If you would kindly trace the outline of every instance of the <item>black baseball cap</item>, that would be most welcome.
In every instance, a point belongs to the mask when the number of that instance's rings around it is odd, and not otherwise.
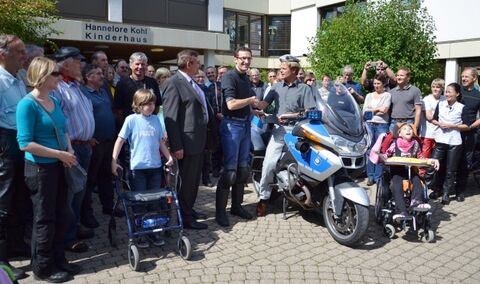
[[[72,58],[78,59],[84,61],[86,58],[81,54],[79,49],[75,47],[62,47],[53,55],[53,59],[57,61],[57,62],[65,60],[71,57]]]

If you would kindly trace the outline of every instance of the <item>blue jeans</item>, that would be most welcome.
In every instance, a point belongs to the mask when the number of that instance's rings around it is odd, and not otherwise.
[[[368,122],[366,123],[372,135],[372,144],[369,150],[370,151],[372,147],[375,143],[380,135],[384,133],[387,133],[389,129],[389,125],[385,123],[374,123]],[[370,159],[368,159],[367,166],[367,175],[369,180],[373,180],[377,182],[382,175],[384,169],[383,164],[379,163],[380,164],[375,164],[370,161]]]
[[[162,172],[162,168],[143,169],[132,170],[133,186],[133,190],[135,191],[156,190],[161,188]]]
[[[70,210],[71,215],[68,227],[65,238],[65,244],[68,246],[73,244],[77,238],[76,236],[77,232],[77,225],[80,219],[80,214],[85,192],[85,188],[79,192],[73,193],[69,190],[67,190],[67,204]],[[73,144],[72,147],[75,152],[75,155],[79,164],[88,172],[91,157],[92,153],[92,147],[88,144]]]
[[[394,132],[396,129],[397,123],[400,123],[397,119],[393,118],[391,118],[389,130],[391,131],[389,132]],[[414,118],[409,119],[403,120],[402,119],[401,123],[406,123],[411,124],[415,123],[414,122]]]
[[[242,121],[232,120],[225,117],[221,122],[220,129],[221,143],[222,143],[224,158],[224,170],[237,170],[237,167],[248,167],[251,145],[250,120]]]

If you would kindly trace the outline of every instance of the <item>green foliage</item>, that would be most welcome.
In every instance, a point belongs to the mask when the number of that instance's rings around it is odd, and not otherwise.
[[[52,23],[56,22],[59,18],[54,14],[57,12],[56,5],[56,1],[52,0],[0,0],[0,33],[7,34],[13,34],[17,36],[27,43],[33,43],[42,45],[47,41],[47,37],[53,34],[58,34],[59,32],[51,27]]]
[[[437,52],[434,33],[435,28],[433,19],[428,13],[426,9],[420,6],[420,0],[380,0],[358,3],[347,1],[345,13],[329,22],[323,22],[315,37],[311,39],[308,59],[316,74],[327,73],[334,77],[341,74],[341,70],[344,65],[350,64],[355,70],[355,78],[359,79],[365,63],[370,60],[381,60],[385,62],[395,71],[400,67],[405,66],[412,70],[412,82],[423,90],[428,90],[432,79],[438,69],[434,58]]]

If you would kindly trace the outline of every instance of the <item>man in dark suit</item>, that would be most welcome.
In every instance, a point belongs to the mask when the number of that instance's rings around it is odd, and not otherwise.
[[[205,224],[197,222],[196,220],[206,217],[193,209],[197,194],[202,166],[202,160],[207,138],[207,129],[209,121],[213,122],[214,115],[205,97],[205,94],[193,79],[199,70],[200,64],[197,52],[192,50],[183,50],[177,54],[177,64],[179,69],[177,73],[165,82],[163,92],[165,124],[169,139],[171,150],[179,162],[179,173],[182,181],[179,193],[179,200],[185,228],[194,229],[205,229],[209,227]]]

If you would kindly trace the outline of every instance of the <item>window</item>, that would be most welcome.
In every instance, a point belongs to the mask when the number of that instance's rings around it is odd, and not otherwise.
[[[322,26],[324,21],[328,22],[327,23],[331,22],[334,18],[339,16],[345,12],[345,3],[341,3],[333,5],[322,7],[320,9],[321,20],[320,27]],[[361,4],[365,4],[365,0],[357,0],[359,1],[354,1]]]
[[[250,48],[252,51],[252,55],[259,56],[263,54],[263,17],[264,16],[240,13],[226,10],[224,12],[224,32],[228,34],[230,39],[230,50],[233,51],[237,48],[242,46]]]
[[[223,23],[224,28],[224,32],[229,35],[230,44],[230,48],[231,50],[235,50],[236,42],[236,17],[235,13],[228,11],[224,11],[224,25]]]
[[[230,50],[233,51],[240,46],[244,46],[250,48],[253,56],[279,56],[290,52],[290,35],[291,29],[290,24],[291,20],[291,16],[269,16],[248,14],[225,10],[224,13],[224,32],[229,35],[230,41]]]
[[[290,51],[291,17],[289,16],[272,16],[268,18],[268,56],[279,56],[290,53]]]
[[[263,22],[263,17],[259,16],[252,16],[254,15],[250,16],[250,47],[254,56],[260,56],[261,54],[262,46],[263,38],[262,40]]]

